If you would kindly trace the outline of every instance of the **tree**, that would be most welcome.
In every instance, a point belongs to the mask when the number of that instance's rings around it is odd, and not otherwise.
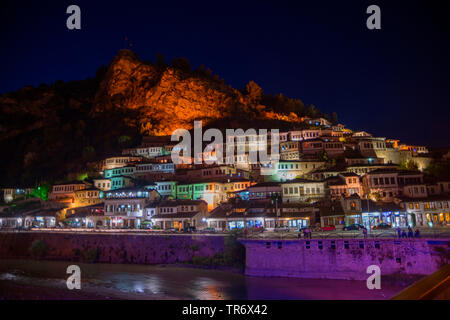
[[[31,190],[30,195],[33,197],[39,198],[45,201],[49,200],[48,199],[48,194],[51,186],[48,184],[42,184],[37,187]]]
[[[336,112],[333,112],[332,115],[331,120],[332,124],[336,125],[337,123],[338,125],[338,117]]]
[[[95,148],[91,146],[87,146],[83,148],[82,155],[82,159],[85,161],[90,161],[94,159],[95,157]]]
[[[191,67],[190,63],[188,59],[183,57],[177,57],[179,58],[174,58],[172,61],[172,66],[181,70],[187,73],[191,72]]]
[[[317,156],[320,161],[328,162],[329,160],[329,158],[327,152],[324,150],[322,150],[317,152]]]
[[[165,60],[163,55],[162,54],[158,52],[156,55],[156,66],[161,69],[165,68],[166,66]]]
[[[247,97],[247,101],[252,105],[255,105],[259,104],[262,99],[263,95],[263,91],[261,87],[253,81],[250,81],[246,86]]]
[[[438,177],[442,179],[450,179],[450,163],[446,163],[433,161],[429,164],[425,170],[425,172],[436,177]]]
[[[416,171],[418,170],[418,166],[416,162],[411,159],[405,161],[400,163],[399,165],[399,169],[404,170]]]

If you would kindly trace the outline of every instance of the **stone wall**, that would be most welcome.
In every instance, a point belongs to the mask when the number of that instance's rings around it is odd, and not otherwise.
[[[95,254],[94,261],[106,263],[160,264],[190,262],[194,256],[211,257],[224,251],[224,236],[160,235],[134,235],[112,234],[75,234],[28,232],[18,233],[0,233],[0,258],[28,258],[32,257],[30,250],[31,244],[36,240],[44,240],[48,249],[43,259],[54,260],[84,261],[93,259],[93,251]]]
[[[429,241],[424,239],[404,240],[347,240],[330,240],[286,240],[282,241],[246,240],[240,241],[246,246],[246,274],[254,276],[277,276],[322,279],[320,278],[335,279],[363,280],[368,278],[367,267],[371,265],[376,265],[380,267],[382,276],[386,276],[398,274],[411,275],[428,275],[447,263],[448,241]]]

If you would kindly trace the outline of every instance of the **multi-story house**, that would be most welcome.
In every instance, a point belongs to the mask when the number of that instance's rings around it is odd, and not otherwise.
[[[300,158],[300,142],[298,141],[288,141],[284,142],[280,142],[280,160],[299,160]]]
[[[114,190],[124,188],[130,188],[135,186],[135,179],[129,176],[125,176],[119,175],[121,176],[114,176],[110,178],[111,182],[111,186],[110,190]]]
[[[322,118],[313,118],[315,119],[310,119],[306,121],[305,122],[312,125],[320,126],[331,127],[331,122],[326,119]]]
[[[357,148],[364,157],[370,157],[374,158],[378,156],[381,152],[386,151],[386,143],[385,138],[379,137],[359,136],[355,136],[354,134],[354,138],[356,139],[356,144]]]
[[[140,228],[141,224],[145,219],[144,214],[144,209],[148,203],[156,199],[161,198],[157,191],[143,188],[124,188],[105,192],[104,209],[105,225],[111,228]]]
[[[72,205],[75,201],[75,192],[79,190],[86,189],[88,185],[84,182],[78,181],[65,182],[67,183],[56,184],[52,186],[52,190],[49,195],[49,200],[51,201],[63,203],[68,205]]]
[[[445,226],[450,224],[450,195],[433,195],[435,196],[430,196],[418,198],[414,198],[406,196],[400,197],[402,208],[407,211],[409,221],[411,226],[422,227]]]
[[[176,178],[182,179],[184,180],[188,179],[191,181],[203,181],[206,179],[239,178],[248,178],[249,176],[248,171],[239,169],[234,167],[230,165],[202,165],[195,168],[184,170],[178,170],[176,173]]]
[[[104,160],[104,162],[102,166],[103,171],[110,169],[118,168],[126,166],[129,164],[135,163],[141,161],[141,157],[131,156],[125,156],[121,155],[123,156],[110,157]]]
[[[292,180],[299,177],[303,177],[309,173],[313,171],[323,167],[325,164],[325,162],[316,160],[280,160],[274,169],[272,175],[265,175],[264,178],[267,181],[287,181]],[[272,168],[269,169],[272,170]]]
[[[363,224],[366,228],[370,229],[381,223],[385,223],[390,225],[393,227],[408,227],[408,219],[406,211],[399,205],[393,202],[387,202],[383,203],[361,198],[356,194],[346,197],[342,197],[340,200],[344,214],[345,224],[348,225],[354,223]]]
[[[282,195],[280,183],[276,182],[264,182],[256,184],[250,186],[246,189],[240,192],[239,193],[239,197],[244,200],[272,199],[277,197],[281,198]]]
[[[105,178],[96,178],[92,180],[95,187],[103,191],[107,191],[111,190],[111,179]]]
[[[289,203],[308,202],[312,202],[320,200],[326,197],[327,193],[326,183],[323,181],[318,181],[302,179],[298,178],[287,182],[281,182],[282,190],[282,201]]]
[[[329,193],[332,200],[338,199],[343,196],[346,197],[356,194],[362,197],[362,187],[360,183],[360,179],[359,176],[353,173],[344,172],[338,174],[338,176],[327,179],[327,184],[329,189]]]
[[[160,162],[156,163],[152,162],[143,162],[136,165],[135,168],[134,177],[137,179],[149,180],[151,181],[174,178],[175,170],[175,164],[171,162]]]
[[[133,177],[136,171],[136,166],[134,165],[126,165],[126,166],[110,169],[108,169],[104,170],[104,178],[110,178],[120,176],[126,176]]]
[[[347,172],[352,172],[358,174],[359,176],[363,176],[363,175],[378,169],[382,170],[385,169],[390,169],[395,170],[398,166],[395,164],[355,164],[351,165],[348,165],[346,169]]]
[[[227,203],[222,204],[210,212],[208,219],[208,227],[222,231],[235,229],[252,228],[264,228],[270,231],[277,227],[283,226],[295,229],[315,224],[318,213],[318,208],[305,204],[293,203],[291,204],[285,203],[276,208],[270,200],[251,200],[238,202],[233,204]]]
[[[11,202],[16,199],[25,197],[26,195],[30,193],[32,189],[30,188],[4,188],[2,189],[3,193],[3,200],[6,204],[7,203]]]
[[[75,199],[72,207],[81,207],[93,205],[98,204],[103,202],[103,191],[95,187],[89,187],[89,188],[78,190],[74,192],[75,194]]]
[[[345,160],[346,165],[350,166],[357,165],[371,165],[384,164],[384,160],[383,158],[379,158],[367,157],[369,158],[361,157],[357,157],[349,158],[351,157],[346,157]]]
[[[418,146],[402,144],[398,146],[400,150],[406,150],[410,151],[413,156],[415,156],[419,154],[426,154],[430,152],[426,146]]]
[[[364,192],[377,199],[383,201],[393,201],[395,197],[403,195],[402,193],[404,186],[412,184],[416,185],[423,183],[423,174],[419,172],[413,171],[385,169],[378,169],[368,173],[362,177]]]
[[[189,227],[201,228],[206,227],[207,207],[207,203],[202,200],[184,200],[179,199],[175,200],[164,200],[152,202],[145,207],[145,218],[155,225],[163,229],[175,228],[180,230]]]
[[[321,151],[325,151],[330,158],[334,158],[343,154],[344,154],[344,146],[342,142],[337,138],[329,137],[322,137],[320,138],[314,139],[302,142],[301,145],[301,153],[306,155],[310,154],[313,155],[317,155]]]
[[[177,189],[178,181],[170,180],[164,180],[160,181],[156,181],[155,183],[156,185],[155,190],[160,194],[162,198],[174,199],[177,198]]]
[[[337,166],[336,166],[329,168],[317,169],[312,171],[305,175],[306,178],[313,180],[324,180],[329,178],[338,176],[340,172],[345,172],[345,167]]]
[[[177,199],[182,199],[203,200],[207,202],[208,206],[208,211],[212,210],[220,204],[228,199],[228,194],[226,193],[230,190],[226,190],[227,186],[226,182],[222,180],[211,180],[206,182],[188,183],[180,183],[177,187]]]
[[[142,146],[134,148],[124,149],[123,151],[123,155],[129,155],[142,157],[147,158],[153,158],[170,154],[170,151],[166,150],[165,146],[163,145],[153,145],[151,146]]]

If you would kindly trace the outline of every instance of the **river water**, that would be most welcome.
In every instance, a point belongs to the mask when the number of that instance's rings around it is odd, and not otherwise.
[[[274,278],[252,277],[226,271],[210,270],[172,266],[160,266],[109,264],[89,264],[54,261],[0,260],[0,286],[11,283],[16,287],[28,289],[28,287],[60,290],[64,296],[67,276],[66,269],[71,264],[78,264],[81,269],[81,291],[88,294],[94,293],[104,298],[114,297],[121,299],[195,299],[203,300],[242,299],[293,299],[297,300],[312,299],[388,299],[402,290],[405,286],[382,283],[382,290],[368,290],[365,281],[333,280],[321,280],[286,278]]]

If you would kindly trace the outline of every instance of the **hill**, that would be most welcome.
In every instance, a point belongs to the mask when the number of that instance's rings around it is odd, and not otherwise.
[[[94,78],[68,82],[57,81],[50,85],[43,84],[37,87],[28,86],[15,92],[6,93],[0,96],[0,146],[3,155],[0,164],[1,186],[22,184],[33,185],[41,181],[51,181],[65,179],[68,174],[80,174],[86,171],[86,164],[118,152],[123,148],[139,144],[142,135],[168,135],[178,128],[192,129],[194,120],[203,120],[204,125],[228,126],[234,128],[266,124],[278,128],[298,126],[300,117],[305,116],[330,118],[312,105],[306,106],[301,100],[288,98],[282,95],[268,95],[252,80],[241,90],[233,88],[208,69],[201,67],[192,71],[188,59],[176,58],[168,65],[160,55],[155,63],[140,60],[135,52],[128,50],[120,50],[107,67],[103,66],[98,69]]]

